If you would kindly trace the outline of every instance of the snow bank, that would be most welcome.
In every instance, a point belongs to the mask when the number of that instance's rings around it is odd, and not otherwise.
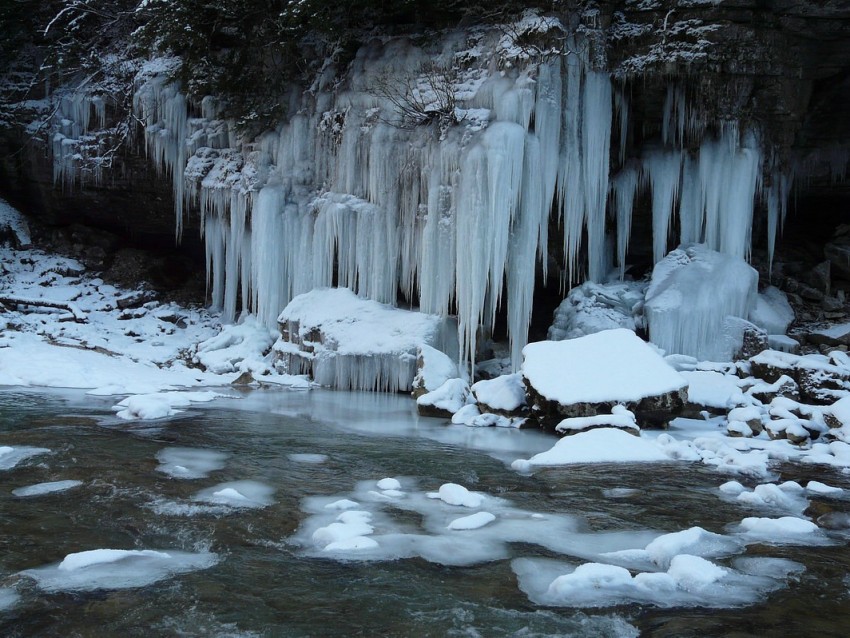
[[[224,374],[234,372],[250,372],[260,374],[268,372],[271,364],[266,358],[277,336],[264,325],[260,323],[253,317],[247,316],[238,324],[224,326],[220,333],[198,344],[193,360],[203,366],[207,370],[216,374]]]
[[[555,342],[547,341],[528,344],[523,350],[522,374],[535,391],[547,399],[563,405],[592,402],[637,402],[645,398],[677,391],[687,386],[686,379],[665,362],[655,350],[629,330],[618,328],[571,340]]]
[[[646,294],[645,310],[651,341],[667,352],[693,356],[703,360],[728,361],[740,347],[740,341],[724,333],[724,323],[728,317],[747,318],[756,303],[758,273],[741,258],[722,254],[701,245],[693,245],[673,250],[654,267],[651,282]]]

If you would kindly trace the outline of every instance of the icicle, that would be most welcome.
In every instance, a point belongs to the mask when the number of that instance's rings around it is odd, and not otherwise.
[[[560,58],[556,57],[554,61],[541,65],[538,76],[535,108],[534,127],[540,150],[542,183],[538,251],[540,261],[543,265],[543,283],[546,284],[548,253],[548,217],[553,204],[558,176],[563,95],[562,78],[562,66]]]
[[[511,351],[511,361],[513,372],[517,371],[522,361],[522,348],[526,345],[532,309],[536,261],[535,256],[541,230],[548,222],[548,215],[541,215],[541,209],[548,209],[543,198],[544,190],[541,147],[539,140],[534,134],[526,135],[520,208],[513,224],[507,274],[508,328]]]
[[[608,189],[610,144],[612,120],[612,100],[610,79],[607,74],[595,72],[587,73],[584,86],[583,99],[582,159],[588,245],[588,279],[600,282],[606,273],[605,244],[605,216]]]
[[[569,279],[571,279],[576,264],[585,221],[585,202],[581,166],[581,112],[582,62],[575,54],[567,57],[564,89],[565,97],[562,119],[562,127],[560,161],[560,172],[558,178],[558,193],[560,204],[560,214],[564,229],[564,251]],[[574,36],[568,36],[567,47],[571,50],[577,50],[577,44]]]
[[[678,151],[652,150],[645,157],[643,161],[645,179],[648,181],[652,195],[653,258],[655,262],[660,261],[667,252],[667,246],[671,217],[674,211],[679,190],[682,159],[682,153]]]
[[[618,86],[613,95],[614,99],[614,110],[618,124],[618,159],[620,164],[624,163],[625,159],[628,135],[629,115],[629,102],[623,86]]]
[[[619,267],[620,280],[624,278],[625,271],[625,260],[629,242],[634,202],[636,196],[639,177],[639,166],[633,162],[629,162],[611,181],[611,186],[613,198],[613,202],[617,225],[617,263]]]

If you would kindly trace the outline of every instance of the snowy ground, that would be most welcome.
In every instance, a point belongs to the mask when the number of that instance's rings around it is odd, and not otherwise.
[[[178,390],[203,386],[226,386],[247,371],[255,378],[286,385],[308,386],[306,379],[273,373],[270,349],[276,336],[249,316],[236,325],[222,326],[218,314],[204,309],[179,307],[175,304],[148,300],[152,296],[144,290],[121,290],[86,272],[79,262],[33,249],[17,250],[6,246],[0,247],[0,302],[5,311],[0,313],[0,385],[85,389],[93,395],[129,395],[116,406],[119,417],[148,419],[169,416],[190,403],[208,401],[218,396],[211,392],[182,392]]]

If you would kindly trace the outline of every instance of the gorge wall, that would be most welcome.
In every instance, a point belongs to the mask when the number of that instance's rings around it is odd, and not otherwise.
[[[114,96],[72,86],[53,92],[59,108],[48,115],[49,153],[29,141],[25,152],[13,152],[29,136],[20,115],[4,130],[3,195],[54,223],[81,222],[108,228],[150,244],[192,241],[201,230],[213,301],[230,317],[248,308],[270,325],[290,298],[318,286],[347,285],[365,297],[391,303],[409,303],[433,314],[458,314],[461,348],[467,360],[474,358],[479,332],[503,316],[517,364],[541,287],[555,294],[577,280],[605,278],[611,268],[649,267],[681,242],[701,242],[730,255],[751,258],[754,244],[770,263],[787,212],[829,236],[850,202],[846,181],[850,130],[843,106],[850,97],[850,8],[847,3],[644,1],[581,3],[551,11],[528,12],[505,23],[364,39],[352,60],[329,58],[309,86],[292,87],[282,97],[290,116],[274,131],[247,136],[222,117],[214,97],[194,105],[168,77],[178,61],[161,57],[134,67],[132,111],[140,124],[133,144],[123,144],[103,171],[80,175],[108,145],[84,142],[123,117]]]

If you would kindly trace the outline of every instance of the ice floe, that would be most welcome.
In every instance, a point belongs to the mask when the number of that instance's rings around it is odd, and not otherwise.
[[[211,473],[224,468],[228,454],[212,450],[193,448],[176,447],[161,450],[156,457],[160,464],[156,470],[173,478],[184,479],[195,479],[206,478]]]
[[[234,508],[264,508],[274,503],[272,496],[275,491],[274,487],[255,481],[247,480],[223,483],[200,491],[192,498],[196,501],[208,503],[215,505],[222,505]]]
[[[176,550],[139,550],[95,549],[67,555],[61,562],[37,568],[21,571],[22,575],[33,578],[41,589],[48,592],[65,591],[88,591],[100,589],[122,589],[140,587],[180,574],[210,568],[218,562],[218,555],[210,552],[194,553]]]
[[[49,453],[50,449],[28,446],[0,446],[0,470],[6,470],[11,469],[23,461],[31,457]]]
[[[59,480],[61,481],[46,482],[18,488],[12,490],[13,495],[19,497],[30,497],[66,491],[76,487],[82,485],[82,481],[76,480]]]

